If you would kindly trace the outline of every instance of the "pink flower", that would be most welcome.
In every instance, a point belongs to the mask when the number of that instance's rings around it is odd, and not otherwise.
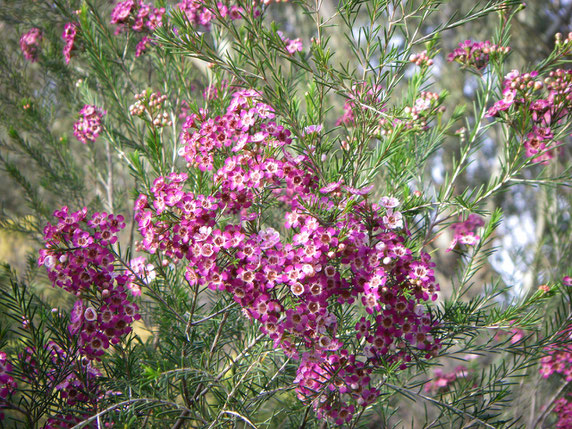
[[[484,69],[488,63],[489,59],[489,55],[501,54],[505,54],[509,52],[511,48],[492,44],[488,41],[482,42],[474,42],[470,40],[468,40],[459,43],[459,47],[449,54],[447,59],[450,62],[456,61],[465,67],[472,67],[478,70]]]
[[[32,62],[36,62],[38,59],[40,51],[40,44],[43,38],[41,30],[37,28],[33,28],[20,37],[20,47],[26,59]]]
[[[138,57],[142,55],[145,51],[147,47],[151,45],[151,40],[149,37],[145,36],[137,43],[135,56]]]
[[[71,54],[75,47],[74,45],[78,27],[76,23],[70,22],[65,24],[63,34],[62,32],[62,37],[65,41],[65,45],[63,49],[63,52],[66,64],[70,64],[69,63],[71,59]]]
[[[477,228],[484,225],[484,221],[476,214],[470,214],[467,219],[467,220],[450,225],[454,232],[454,237],[449,247],[446,251],[448,252],[454,249],[458,244],[471,245],[475,245],[479,242],[480,238],[475,232]],[[463,218],[459,218],[460,221]]]
[[[306,126],[303,131],[302,136],[306,136],[312,134],[316,134],[320,133],[323,128],[323,126],[321,125],[308,125],[310,126]]]
[[[78,140],[85,144],[89,142],[95,142],[102,130],[101,120],[106,113],[105,111],[93,105],[85,105],[80,112],[81,118],[74,123],[74,134]]]

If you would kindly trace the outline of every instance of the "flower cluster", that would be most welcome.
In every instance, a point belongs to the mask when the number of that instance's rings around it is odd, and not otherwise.
[[[290,132],[273,121],[273,109],[261,102],[255,90],[240,90],[234,93],[224,115],[210,118],[204,113],[187,117],[181,139],[184,145],[181,154],[189,164],[205,171],[215,170],[214,157],[227,157],[213,175],[213,193],[205,195],[186,191],[187,174],[175,173],[156,179],[148,195],[141,195],[136,202],[135,217],[143,238],[139,249],[152,253],[160,252],[175,263],[184,262],[186,266],[185,278],[191,287],[205,287],[230,293],[248,318],[259,322],[260,328],[287,356],[300,361],[295,381],[299,398],[312,404],[318,416],[340,423],[351,420],[357,406],[367,407],[380,393],[372,384],[372,371],[384,365],[396,363],[403,369],[416,357],[431,358],[441,346],[432,333],[435,324],[423,303],[436,299],[438,290],[429,255],[423,252],[416,258],[408,247],[403,215],[397,210],[399,203],[395,198],[385,197],[378,203],[371,203],[361,197],[370,192],[373,187],[358,189],[335,182],[319,187],[309,159],[304,153],[295,157],[286,150],[291,141]],[[270,196],[274,196],[286,209],[281,232],[269,226],[256,227],[261,205]],[[363,314],[354,330],[342,325],[335,307],[354,307]]]
[[[213,170],[213,155],[217,152],[229,147],[234,152],[241,151],[245,146],[254,144],[259,146],[263,141],[275,148],[283,146],[291,141],[289,131],[273,122],[263,123],[259,126],[255,126],[256,122],[274,118],[273,109],[257,100],[256,93],[252,91],[241,91],[234,94],[233,99],[225,114],[212,119],[207,120],[204,111],[202,119],[195,114],[191,115],[186,118],[180,138],[183,147],[178,154],[185,158],[190,166],[198,166],[202,171]],[[230,174],[234,181],[245,179],[240,165],[236,165],[237,158],[232,164],[228,161],[227,169],[221,172],[221,178],[224,172]],[[276,164],[276,171],[272,170],[272,174],[280,174],[278,164]],[[239,183],[232,187],[240,186],[244,188],[247,183]],[[237,169],[241,170],[240,176],[233,171]],[[200,125],[196,125],[198,120],[202,120]],[[254,178],[259,182],[263,177],[258,178]],[[262,170],[262,175],[267,176]]]
[[[20,47],[26,59],[32,62],[36,62],[38,59],[40,51],[40,44],[43,38],[41,30],[37,28],[33,28],[20,37]]]
[[[439,96],[437,93],[426,91],[422,91],[416,99],[414,105],[410,107],[408,106],[404,108],[404,113],[411,118],[411,121],[416,121],[420,119],[426,112],[430,111],[432,107],[436,105],[437,101],[439,100]],[[425,122],[422,126],[426,126]]]
[[[470,40],[468,40],[459,43],[459,47],[449,54],[447,58],[449,62],[457,62],[464,67],[472,67],[478,70],[484,69],[488,63],[491,55],[500,54],[506,54],[510,52],[510,47],[499,46],[488,41],[482,42],[474,42]]]
[[[3,407],[3,403],[6,399],[13,391],[17,386],[17,385],[10,373],[12,371],[12,367],[8,360],[5,352],[0,351],[0,411]],[[0,412],[0,421],[4,418],[3,413]]]
[[[111,16],[111,23],[119,25],[118,32],[128,28],[135,31],[140,32],[146,30],[153,32],[158,27],[162,25],[162,19],[165,12],[165,8],[155,8],[151,5],[147,4],[140,0],[137,2],[133,0],[127,0],[118,3],[113,10]]]
[[[153,126],[159,128],[173,125],[167,112],[163,111],[167,97],[159,92],[150,93],[146,91],[135,95],[136,102],[129,107],[129,113],[133,116],[137,116],[149,121]]]
[[[89,405],[95,407],[98,399],[102,392],[97,383],[97,379],[102,375],[88,360],[84,360],[79,356],[71,357],[58,345],[54,342],[50,341],[47,346],[50,353],[52,365],[50,372],[48,374],[48,380],[55,385],[55,389],[65,401],[68,406],[73,406],[77,404]],[[65,371],[61,370],[65,367]]]
[[[501,112],[517,112],[528,118],[531,125],[529,131],[523,139],[527,157],[534,157],[532,161],[546,163],[554,157],[554,150],[549,150],[559,144],[553,141],[555,134],[555,129],[572,110],[572,70],[557,69],[551,72],[544,82],[538,78],[538,73],[534,71],[530,73],[521,74],[516,70],[511,71],[505,78],[503,82],[503,99],[496,102],[487,112],[487,116],[501,116]],[[544,87],[548,94],[544,99],[539,95]]]
[[[130,29],[136,32],[143,32],[150,34],[163,24],[163,16],[165,13],[165,8],[156,8],[152,5],[146,3],[141,0],[137,1],[133,0],[126,0],[118,3],[113,10],[111,16],[111,23],[118,25],[116,33]],[[136,58],[143,54],[146,48],[151,43],[151,39],[145,35],[138,43],[136,50]]]
[[[557,343],[549,345],[545,349],[547,355],[541,358],[539,371],[543,378],[549,378],[553,373],[558,373],[565,377],[566,382],[572,381],[572,325],[569,325],[567,329],[563,330],[557,337]],[[557,400],[555,408],[553,410],[558,416],[556,428],[561,429],[572,427],[572,394],[568,395]]]
[[[416,54],[412,54],[409,59],[409,62],[413,63],[418,66],[421,67],[427,67],[433,65],[433,60],[428,56],[427,51],[423,51],[423,52]]]
[[[93,105],[84,105],[84,106],[79,113],[81,116],[74,124],[74,135],[79,141],[85,144],[89,142],[95,142],[102,130],[101,120],[106,113],[104,110]]]
[[[95,411],[99,400],[103,395],[103,391],[98,383],[101,374],[92,364],[89,360],[70,350],[66,351],[53,340],[49,340],[44,348],[49,354],[49,362],[47,371],[41,371],[38,365],[37,350],[28,346],[23,352],[18,355],[22,370],[22,377],[24,381],[34,383],[45,374],[45,381],[49,390],[57,392],[67,407],[81,406],[84,411],[80,413],[51,415],[42,427],[46,429],[51,428],[71,428]]]
[[[289,55],[293,55],[297,52],[302,51],[303,47],[302,42],[300,38],[292,39],[288,39],[288,38],[284,36],[282,32],[278,31],[278,34],[284,43],[285,45],[286,51],[287,51]]]
[[[69,63],[71,59],[71,54],[75,47],[75,41],[77,34],[78,27],[76,23],[70,22],[65,24],[63,33],[62,34],[62,39],[64,40],[65,44],[63,51],[64,56],[66,64],[70,64]]]
[[[48,224],[44,230],[44,239],[47,247],[40,250],[39,264],[45,266],[53,285],[62,288],[78,297],[71,313],[69,331],[73,335],[77,335],[81,354],[91,359],[100,357],[110,345],[119,343],[122,337],[131,331],[131,324],[140,318],[137,305],[129,300],[128,293],[136,279],[132,272],[118,272],[114,265],[115,257],[108,247],[117,241],[117,233],[126,226],[123,217],[104,213],[95,213],[89,217],[85,208],[71,214],[66,206],[54,213],[59,222],[55,225]]]
[[[555,373],[558,373],[565,377],[567,382],[572,381],[572,325],[571,325],[559,335],[558,340],[560,344],[554,344],[550,345],[545,348],[547,355],[540,359],[541,366],[540,371],[541,375],[546,378]]]
[[[466,367],[461,365],[456,367],[452,372],[445,373],[440,369],[435,369],[434,371],[432,380],[426,383],[424,387],[425,391],[433,394],[438,393],[446,393],[449,389],[449,385],[453,383],[460,378],[465,378],[469,376],[469,373]]]
[[[554,410],[552,411],[558,415],[558,420],[556,424],[556,429],[569,429],[572,425],[572,394],[569,393],[566,397],[558,399],[555,404]]]
[[[452,224],[451,227],[454,233],[454,237],[447,251],[447,252],[451,251],[460,244],[472,246],[477,244],[480,239],[480,236],[476,235],[476,229],[484,225],[484,221],[477,214],[470,214],[466,220],[462,222],[462,218],[459,218],[460,222]]]
[[[218,1],[210,5],[203,0],[182,0],[176,5],[182,12],[184,12],[189,22],[195,26],[202,26],[209,30],[212,20],[216,18],[236,20],[241,19],[243,15],[246,11],[241,7],[228,1],[224,2]],[[260,4],[268,5],[273,0],[263,0],[262,2],[258,0],[253,0],[247,10],[255,16],[259,16],[262,10]],[[280,3],[280,0],[275,1]]]
[[[177,4],[177,5],[180,10],[184,12],[190,23],[191,23],[197,26],[201,25],[207,28],[210,28],[210,24],[216,15],[210,8],[206,7],[204,0],[183,0]],[[224,19],[224,18],[228,17],[232,20],[236,20],[242,17],[243,10],[235,4],[229,7],[219,1],[216,5],[217,7],[217,14]]]

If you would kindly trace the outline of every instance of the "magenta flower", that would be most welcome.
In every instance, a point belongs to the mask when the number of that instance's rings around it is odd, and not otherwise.
[[[64,45],[63,51],[64,57],[66,64],[70,64],[69,63],[71,59],[71,54],[75,47],[75,40],[77,33],[77,29],[78,27],[76,23],[69,22],[65,24],[63,34],[62,32],[62,37],[65,42],[65,47]]]
[[[477,244],[480,238],[475,232],[477,228],[484,225],[484,221],[476,214],[470,214],[467,219],[467,220],[452,224],[451,227],[454,232],[454,237],[449,247],[446,251],[448,252],[452,250],[460,244],[472,246]],[[460,221],[463,218],[459,218]]]
[[[41,30],[37,28],[33,28],[20,37],[20,47],[26,59],[32,62],[38,61],[40,50],[40,44],[42,40],[43,36]]]
[[[474,42],[470,40],[468,40],[459,43],[459,47],[449,54],[447,58],[449,62],[455,61],[466,67],[472,67],[478,70],[484,69],[488,63],[489,59],[489,55],[498,53],[505,54],[509,52],[511,48],[492,44],[488,41],[482,42]]]
[[[105,111],[93,105],[85,105],[80,112],[81,118],[74,123],[74,134],[78,140],[85,144],[89,142],[95,142],[102,130],[101,120],[106,113]]]

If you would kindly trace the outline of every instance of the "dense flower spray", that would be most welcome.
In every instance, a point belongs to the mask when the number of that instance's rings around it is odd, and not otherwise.
[[[439,340],[432,335],[435,323],[423,303],[436,299],[439,288],[435,281],[429,255],[423,252],[416,258],[408,246],[403,216],[398,210],[399,200],[386,196],[377,204],[365,199],[372,187],[357,189],[338,182],[317,186],[319,182],[306,155],[292,156],[286,148],[292,141],[291,132],[273,121],[273,109],[261,101],[258,93],[251,90],[234,91],[225,114],[211,119],[205,111],[187,117],[180,138],[183,146],[180,152],[190,166],[214,173],[214,191],[207,195],[185,191],[188,174],[175,173],[156,179],[149,195],[142,194],[136,202],[135,217],[143,238],[138,249],[165,255],[174,262],[187,264],[185,279],[192,288],[206,287],[227,292],[241,305],[247,318],[258,321],[261,330],[288,356],[300,362],[295,381],[299,398],[312,404],[318,416],[330,419],[339,424],[350,420],[358,408],[368,406],[380,393],[373,383],[372,373],[377,368],[394,362],[404,369],[416,357],[432,357],[439,348]],[[285,209],[283,225],[277,229],[265,224],[261,214],[262,202],[271,196]],[[364,315],[356,326],[345,326],[335,308],[347,308]],[[215,155],[227,154],[226,160],[215,168]]]
[[[555,373],[561,374],[568,382],[572,380],[572,325],[568,329],[562,332],[558,339],[559,343],[548,346],[545,350],[548,354],[540,360],[541,365],[540,372],[543,377],[546,378]]]
[[[554,139],[560,126],[564,124],[566,118],[570,115],[572,106],[572,70],[557,69],[556,71],[552,71],[544,81],[540,80],[536,71],[522,74],[516,69],[506,75],[503,84],[503,99],[496,102],[488,111],[488,116],[499,116],[503,118],[508,114],[512,112],[517,112],[523,117],[528,118],[529,125],[525,131],[516,129],[521,134],[527,157],[533,158],[533,162],[546,163],[555,156],[555,149],[560,143]],[[506,121],[510,118],[506,116]]]
[[[39,264],[45,266],[52,284],[74,294],[78,298],[71,312],[69,330],[70,335],[77,336],[81,354],[90,359],[95,359],[104,354],[110,345],[119,343],[121,338],[131,331],[131,323],[140,318],[137,305],[130,300],[130,295],[137,294],[138,288],[131,285],[138,280],[131,270],[118,270],[115,264],[116,258],[110,248],[117,240],[117,233],[126,226],[123,217],[104,213],[96,213],[88,217],[86,208],[71,213],[66,206],[54,213],[59,222],[55,225],[47,225],[44,231],[45,249],[40,250]]]
[[[80,112],[80,118],[74,124],[74,134],[79,141],[85,144],[89,142],[95,142],[102,130],[102,125],[101,123],[103,116],[107,113],[103,110],[93,105],[85,105]]]

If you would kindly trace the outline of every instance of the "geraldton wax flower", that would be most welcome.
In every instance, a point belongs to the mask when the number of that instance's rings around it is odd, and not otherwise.
[[[540,373],[545,379],[555,373],[559,373],[565,378],[567,382],[572,381],[572,324],[567,329],[561,332],[557,339],[559,343],[550,345],[545,348],[547,355],[540,359],[541,364]]]
[[[102,130],[101,120],[106,113],[104,110],[93,105],[85,105],[80,112],[80,118],[74,124],[74,135],[79,141],[85,144],[89,142],[95,142]]]
[[[516,114],[526,117],[529,124],[526,134],[522,136],[526,156],[531,158],[534,163],[548,163],[555,155],[555,148],[562,143],[554,140],[554,136],[572,112],[572,70],[558,69],[549,73],[548,77],[542,80],[536,71],[522,74],[517,70],[513,70],[505,76],[503,83],[503,99],[496,102],[487,112],[488,117],[498,117],[512,125],[511,118]]]
[[[152,32],[158,27],[162,25],[162,19],[165,12],[165,8],[156,8],[142,1],[127,0],[118,3],[111,13],[111,23],[119,26],[117,30],[118,32],[129,29],[139,32],[146,31]]]
[[[459,47],[449,54],[447,58],[449,62],[456,62],[467,68],[474,68],[479,71],[483,69],[487,66],[491,55],[500,54],[506,54],[510,51],[510,47],[505,47],[494,44],[488,41],[482,42],[474,42],[470,40],[468,40],[459,43]]]
[[[40,44],[43,38],[41,30],[37,28],[33,28],[20,37],[20,47],[26,59],[32,62],[36,62],[38,59],[40,51]]]
[[[273,341],[275,347],[300,363],[294,381],[298,398],[313,406],[317,416],[339,424],[349,421],[361,409],[372,403],[381,394],[374,382],[374,371],[393,364],[404,370],[414,359],[435,357],[441,342],[433,333],[436,323],[424,304],[436,299],[439,286],[435,281],[433,266],[427,253],[413,254],[407,243],[406,218],[398,209],[400,202],[389,195],[376,203],[364,198],[374,186],[356,187],[345,185],[342,180],[320,184],[308,154],[293,155],[287,150],[292,140],[290,131],[275,122],[273,109],[261,101],[260,95],[254,90],[236,90],[224,114],[210,118],[206,111],[187,117],[180,138],[183,147],[179,153],[190,165],[213,173],[213,192],[200,194],[187,190],[189,178],[186,173],[173,173],[155,180],[148,194],[141,194],[135,205],[135,218],[143,238],[137,249],[163,255],[170,262],[186,265],[185,279],[191,288],[205,287],[227,293],[243,308],[243,315],[257,323],[261,331]],[[271,196],[284,207],[283,222],[268,226],[260,216],[262,204]],[[356,326],[346,326],[338,315],[350,308],[362,315]],[[227,158],[215,166],[215,156]]]
[[[572,394],[569,393],[566,397],[561,398],[556,401],[554,406],[553,412],[557,414],[558,418],[556,425],[556,429],[568,429],[572,427]]]
[[[0,351],[0,411],[3,407],[3,403],[12,393],[16,389],[17,385],[13,378],[10,374],[13,369],[7,358],[6,352]],[[0,422],[4,417],[3,413],[0,412]]]
[[[476,229],[484,225],[484,221],[476,214],[470,214],[464,222],[460,217],[460,222],[452,224],[451,227],[454,232],[454,237],[449,247],[446,251],[451,251],[460,245],[465,245],[472,246],[477,244],[480,238],[476,233]]]
[[[135,57],[140,57],[152,43],[152,38],[150,37],[155,30],[163,24],[163,17],[165,13],[165,7],[157,8],[152,5],[142,1],[126,0],[117,3],[111,14],[111,23],[117,25],[116,34],[129,30],[143,34],[136,47]]]
[[[202,0],[183,0],[176,5],[187,17],[190,23],[196,26],[202,26],[208,29],[210,28],[211,22],[215,17],[215,15],[211,9],[207,8]],[[244,11],[243,9],[236,5],[226,5],[222,2],[218,2],[217,5],[218,12],[223,19],[228,17],[232,20],[236,20],[241,18]]]
[[[101,357],[111,344],[118,344],[125,335],[132,331],[131,324],[140,318],[137,306],[129,297],[140,294],[139,280],[132,270],[118,269],[115,265],[116,257],[109,247],[117,241],[117,233],[126,226],[123,216],[104,213],[95,213],[89,217],[85,208],[71,213],[66,206],[53,214],[58,220],[56,225],[48,224],[44,230],[45,248],[40,250],[39,265],[45,266],[53,286],[59,287],[76,296],[76,301],[70,315],[69,335],[77,336],[81,354],[91,360]]]
[[[66,64],[70,64],[69,63],[71,59],[71,54],[75,47],[75,40],[77,33],[78,25],[72,22],[70,22],[65,24],[63,33],[62,34],[62,38],[66,44],[63,49],[63,53]]]
[[[276,32],[284,43],[287,51],[289,55],[293,55],[297,52],[302,51],[303,47],[302,42],[300,38],[294,39],[290,39],[285,36],[284,35],[281,31]]]

